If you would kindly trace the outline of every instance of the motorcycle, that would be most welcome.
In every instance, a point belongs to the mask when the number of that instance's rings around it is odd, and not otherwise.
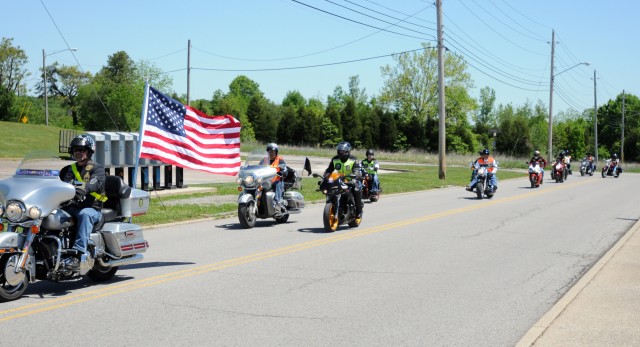
[[[334,172],[326,177],[314,173],[312,177],[323,178],[318,183],[319,187],[317,191],[321,191],[326,197],[326,201],[323,213],[323,221],[325,232],[332,232],[336,231],[339,225],[347,224],[350,227],[357,227],[361,224],[361,219],[357,218],[355,200],[351,191],[354,188],[353,185],[347,182],[343,174]],[[357,177],[352,177],[352,179],[357,179]]]
[[[528,171],[529,175],[529,180],[531,184],[531,188],[538,188],[540,185],[542,181],[542,175],[543,170],[542,169],[537,161],[532,161],[534,162],[529,163]]]
[[[474,189],[477,195],[477,199],[483,199],[483,197],[490,199],[495,195],[495,189],[491,183],[491,179],[492,173],[488,171],[489,164],[476,164],[477,168],[476,179],[477,177],[477,182]]]
[[[615,163],[612,162],[611,159],[607,159],[604,166],[603,167],[601,173],[603,179],[607,176],[613,176],[614,178],[618,178],[622,172],[622,168],[618,166],[616,167]]]
[[[6,226],[6,230],[0,233],[0,302],[15,300],[22,296],[29,284],[39,280],[61,281],[86,276],[96,282],[106,281],[114,277],[120,266],[141,262],[148,246],[140,226],[130,223],[130,217],[146,214],[149,207],[149,196],[147,192],[129,187],[119,176],[106,176],[105,188],[107,199],[102,210],[100,221],[95,225],[89,239],[87,253],[82,255],[79,269],[65,266],[67,258],[79,254],[72,247],[75,237],[75,218],[61,208],[75,199],[75,186],[82,182],[66,183],[59,179],[60,169],[69,163],[58,158],[55,153],[43,151],[30,152],[23,160],[12,177],[0,180],[0,232]]]
[[[379,199],[381,188],[380,184],[378,184],[378,191],[373,192],[369,190],[373,183],[372,177],[368,174],[364,174],[362,193],[362,198],[364,199],[368,199],[371,203],[378,201]]]
[[[565,165],[562,160],[558,159],[554,164],[551,171],[551,178],[555,180],[556,183],[560,183],[564,182],[567,178],[567,171]]]
[[[581,176],[583,176],[586,174],[593,176],[595,168],[595,166],[592,161],[591,161],[586,158],[585,157],[582,161],[580,169]]]
[[[240,169],[237,180],[239,185],[238,210],[238,218],[242,227],[246,229],[253,228],[258,218],[263,219],[273,218],[278,224],[287,222],[291,214],[299,214],[305,206],[304,196],[296,190],[301,189],[301,178],[294,169],[287,167],[287,175],[281,178],[284,184],[283,202],[285,202],[286,208],[283,212],[275,204],[274,200],[275,196],[273,180],[278,173],[276,169],[270,166],[268,153],[257,150],[249,153],[245,163]],[[305,168],[310,173],[310,163],[307,157],[305,161]]]

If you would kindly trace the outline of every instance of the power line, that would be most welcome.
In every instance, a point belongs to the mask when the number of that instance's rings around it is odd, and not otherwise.
[[[313,9],[345,20],[358,24],[386,32],[398,35],[416,39],[425,40],[425,37],[419,37],[400,33],[381,28],[371,25],[338,15],[322,9],[306,4],[297,0],[290,0],[301,5],[306,6]],[[431,36],[432,40],[436,40],[435,36],[426,34],[426,35]]]
[[[193,67],[190,69],[197,70],[213,71],[228,72],[251,72],[272,71],[295,70],[321,67],[339,65],[370,60],[378,59],[382,58],[391,57],[395,55],[415,52],[420,51],[426,49],[424,48],[417,49],[377,56],[338,62],[327,63],[310,65],[290,67],[270,68],[249,69],[245,68],[241,69],[232,69],[210,68],[205,68]]]
[[[460,4],[464,7],[475,17],[487,27],[501,37],[506,41],[519,48],[530,53],[538,55],[547,55],[545,54],[544,54],[532,51],[518,44],[507,38],[498,31],[488,24],[466,5],[463,1],[459,1]]]

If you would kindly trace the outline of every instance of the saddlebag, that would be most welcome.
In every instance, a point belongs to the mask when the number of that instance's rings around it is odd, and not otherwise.
[[[305,203],[303,195],[297,191],[286,191],[282,197],[287,201],[287,209],[289,213],[300,213],[303,208],[305,207]]]
[[[107,252],[117,257],[123,257],[139,253],[145,252],[148,247],[148,243],[144,240],[142,228],[139,225],[127,223],[105,223],[103,228],[99,232],[103,236],[105,243]]]

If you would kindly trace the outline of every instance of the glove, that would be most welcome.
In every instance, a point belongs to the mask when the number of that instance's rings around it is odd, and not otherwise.
[[[86,194],[86,193],[83,189],[79,188],[76,188],[75,191],[75,195],[74,200],[78,202],[80,202],[84,201]]]

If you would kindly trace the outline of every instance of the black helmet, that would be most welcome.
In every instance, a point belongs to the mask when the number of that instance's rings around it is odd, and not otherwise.
[[[73,156],[73,149],[79,147],[85,149],[89,151],[88,157],[90,157],[94,154],[95,150],[95,142],[93,138],[87,135],[77,135],[71,142],[68,149],[68,153]]]
[[[367,149],[366,153],[367,157],[369,155],[374,156],[374,152],[373,149]]]
[[[539,150],[535,150],[534,153],[534,158],[535,158],[539,157],[541,153],[540,152]]]
[[[481,155],[488,155],[490,154],[489,150],[485,148],[485,150],[484,148],[481,152]]]
[[[615,152],[612,156],[613,159],[617,159],[618,157],[616,153]]]
[[[340,159],[344,161],[345,160],[349,158],[350,154],[350,152],[352,148],[349,142],[340,142],[337,146],[337,153]]]
[[[269,143],[268,145],[267,143],[266,151],[275,151],[276,155],[278,154],[279,149],[277,144],[273,143]]]

